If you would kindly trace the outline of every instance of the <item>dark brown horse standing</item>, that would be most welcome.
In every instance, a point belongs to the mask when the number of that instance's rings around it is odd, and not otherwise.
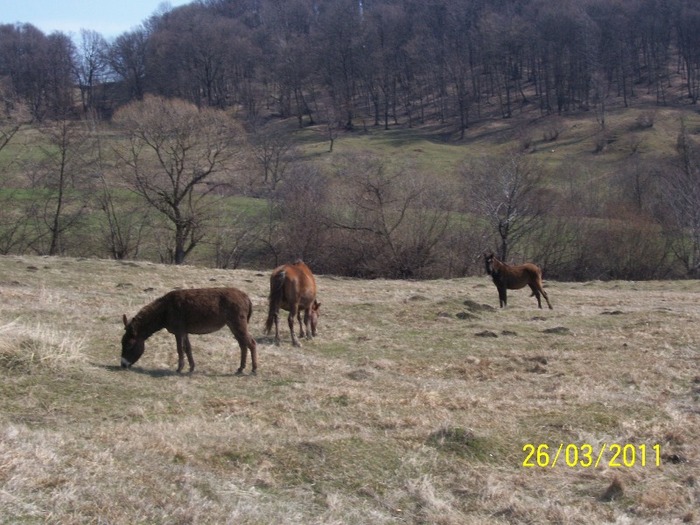
[[[194,371],[195,366],[188,334],[207,334],[220,330],[225,324],[231,330],[240,347],[240,366],[235,374],[241,375],[246,365],[247,350],[251,352],[252,374],[256,374],[257,366],[256,342],[247,330],[252,313],[252,304],[247,294],[235,288],[203,288],[197,289],[173,290],[144,307],[129,321],[123,316],[125,331],[122,340],[121,367],[128,368],[138,361],[145,349],[145,340],[163,328],[175,335],[178,355],[178,373],[183,369],[185,354],[188,360],[190,374]]]
[[[484,253],[486,273],[492,277],[493,281],[497,288],[501,307],[507,306],[507,289],[519,289],[529,286],[537,300],[539,308],[542,308],[540,296],[544,297],[550,309],[553,308],[543,287],[541,269],[536,265],[532,263],[527,263],[520,265],[509,265],[498,260],[493,253]]]
[[[269,311],[266,323],[266,333],[270,333],[273,322],[275,327],[275,343],[279,344],[279,308],[289,311],[288,322],[293,345],[302,346],[294,333],[294,318],[298,318],[300,330],[300,336],[309,339],[315,336],[320,312],[320,304],[316,299],[316,285],[314,277],[308,266],[303,261],[298,261],[293,264],[286,264],[278,267],[273,270],[270,280]],[[304,313],[303,323],[300,315]]]

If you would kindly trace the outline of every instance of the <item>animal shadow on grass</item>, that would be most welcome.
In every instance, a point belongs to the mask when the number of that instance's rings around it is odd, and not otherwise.
[[[127,373],[134,373],[149,376],[153,378],[159,378],[176,376],[180,376],[184,378],[193,376],[210,377],[256,377],[256,375],[250,374],[237,374],[234,372],[227,373],[217,372],[205,372],[198,370],[192,373],[187,373],[177,372],[176,370],[160,368],[156,369],[149,369],[141,367],[133,367],[128,370],[124,370],[120,365],[106,365],[93,363],[93,366],[112,372]]]

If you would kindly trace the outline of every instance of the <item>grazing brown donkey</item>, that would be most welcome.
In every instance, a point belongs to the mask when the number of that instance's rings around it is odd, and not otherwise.
[[[229,327],[240,347],[240,366],[235,374],[241,375],[246,365],[247,349],[251,352],[252,374],[256,374],[257,366],[256,343],[247,330],[252,313],[252,304],[247,294],[235,288],[204,288],[197,289],[173,290],[142,308],[130,322],[124,314],[125,332],[122,339],[121,367],[128,368],[138,361],[145,349],[145,341],[154,333],[164,328],[169,332],[175,335],[178,355],[178,373],[183,369],[185,354],[188,360],[190,374],[194,371],[195,366],[188,334],[205,334],[217,331],[225,325]]]
[[[550,309],[553,308],[543,287],[541,269],[536,265],[531,263],[527,263],[520,265],[508,265],[498,260],[493,253],[484,254],[485,260],[485,266],[487,274],[491,276],[497,288],[501,307],[507,306],[507,289],[520,289],[526,286],[529,286],[537,300],[539,308],[542,308],[540,295],[544,297]]]
[[[293,346],[302,346],[294,333],[294,318],[298,318],[300,330],[300,336],[309,339],[315,336],[320,312],[320,304],[316,299],[316,285],[314,277],[308,266],[303,261],[298,261],[293,264],[286,264],[278,267],[273,270],[270,281],[269,311],[266,323],[266,333],[270,333],[273,322],[275,326],[275,343],[280,344],[278,322],[280,308],[289,311],[288,322],[292,340]],[[304,318],[302,323],[301,314],[303,310]],[[303,327],[306,326],[306,334]]]

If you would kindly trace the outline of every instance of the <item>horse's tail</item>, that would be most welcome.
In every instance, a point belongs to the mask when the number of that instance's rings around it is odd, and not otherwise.
[[[265,326],[266,335],[270,333],[275,316],[279,309],[279,305],[282,299],[284,287],[283,289],[285,277],[285,271],[283,270],[278,272],[272,276],[270,290],[268,315]]]

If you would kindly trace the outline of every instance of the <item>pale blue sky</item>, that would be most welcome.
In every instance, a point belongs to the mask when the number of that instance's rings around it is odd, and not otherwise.
[[[170,8],[190,3],[194,0],[27,0],[0,0],[0,24],[29,23],[47,34],[58,30],[73,36],[79,35],[81,29],[95,30],[108,40],[137,27],[162,7]]]

